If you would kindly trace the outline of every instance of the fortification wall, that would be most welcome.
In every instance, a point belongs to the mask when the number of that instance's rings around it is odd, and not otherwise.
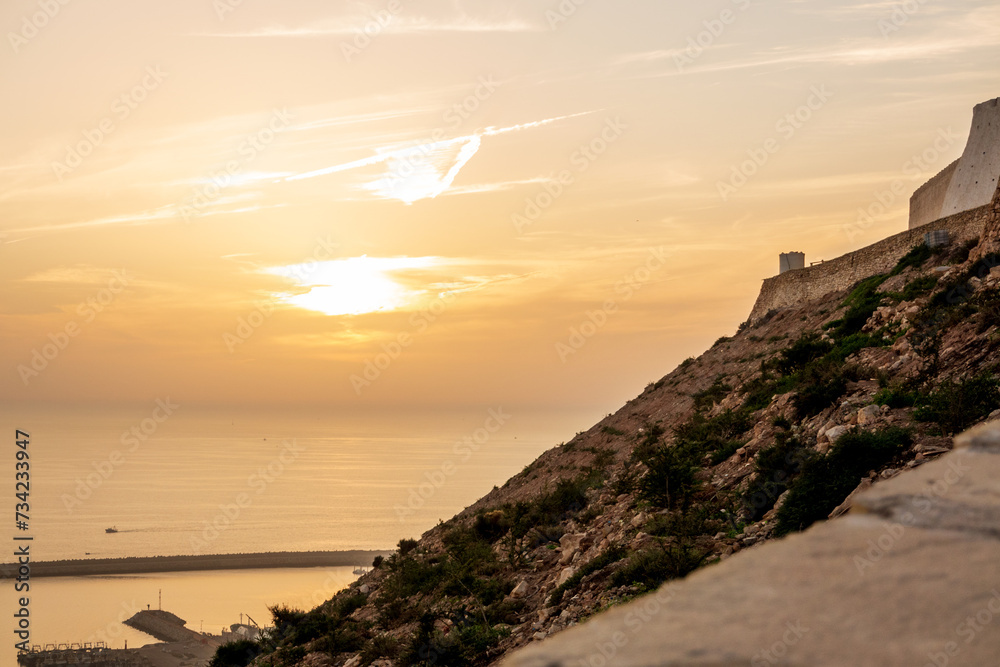
[[[909,230],[940,219],[946,196],[954,174],[960,161],[956,160],[918,189],[910,198]]]
[[[914,229],[942,218],[989,204],[1000,180],[1000,97],[975,106],[969,137],[961,158],[947,167],[917,190],[911,198],[909,228]]]
[[[975,107],[972,126],[968,142],[950,183],[941,212],[941,217],[951,215],[990,203],[997,186],[1000,175],[1000,98],[979,104]]]
[[[978,208],[960,213],[919,228],[907,230],[861,249],[815,266],[791,271],[766,279],[749,318],[750,323],[758,321],[772,310],[793,306],[822,296],[831,292],[848,289],[864,278],[891,270],[912,247],[923,242],[923,234],[933,229],[949,229],[952,243],[960,243],[981,236],[990,214],[990,206],[983,206]]]

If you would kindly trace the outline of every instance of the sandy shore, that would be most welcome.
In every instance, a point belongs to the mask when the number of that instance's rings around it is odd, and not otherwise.
[[[296,552],[283,552],[248,554],[142,557],[111,559],[88,559],[32,562],[31,567],[31,577],[41,577],[105,575],[237,569],[295,568],[370,565],[376,555],[390,555],[387,551],[359,551]],[[18,565],[8,563],[0,565],[0,579],[8,579],[16,576]]]

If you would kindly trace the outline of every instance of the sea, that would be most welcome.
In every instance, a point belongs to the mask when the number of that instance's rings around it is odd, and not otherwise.
[[[252,409],[191,406],[164,400],[118,408],[58,405],[2,407],[0,422],[12,441],[2,448],[9,453],[10,551],[4,562],[14,562],[15,537],[30,537],[31,559],[42,560],[289,551],[391,550],[400,539],[415,537],[458,512],[524,468],[540,454],[599,420],[600,409],[542,410],[493,405],[447,411],[416,409],[345,410],[289,408]],[[355,567],[334,567],[79,577],[35,578],[30,583],[31,644],[103,642],[118,649],[152,643],[152,638],[120,624],[139,609],[161,608],[185,618],[189,628],[219,633],[223,627],[251,618],[262,626],[271,619],[267,607],[282,604],[308,610],[351,583]],[[19,529],[14,521],[15,428],[29,434],[30,488],[27,528]],[[14,665],[14,613],[22,596],[7,579],[1,596],[8,640],[0,645],[0,665]]]

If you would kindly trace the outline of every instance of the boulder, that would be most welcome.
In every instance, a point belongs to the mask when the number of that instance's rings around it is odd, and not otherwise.
[[[561,571],[559,576],[556,581],[556,587],[560,586],[570,579],[576,572],[578,568],[572,567],[566,567]]]
[[[835,442],[841,437],[851,430],[850,426],[845,425],[841,425],[830,429],[826,431],[825,435],[831,442]]]
[[[580,533],[570,534],[568,533],[560,538],[560,544],[562,552],[559,561],[560,565],[565,565],[572,561],[572,560],[580,548],[587,535],[586,533]]]
[[[870,405],[862,408],[858,411],[857,420],[859,424],[870,424],[878,419],[881,414],[881,408],[877,405]]]

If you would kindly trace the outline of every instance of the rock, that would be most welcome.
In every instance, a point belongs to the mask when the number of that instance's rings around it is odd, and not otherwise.
[[[536,632],[532,637],[533,640],[539,641],[544,640],[547,636],[545,632]]]
[[[870,424],[878,419],[881,414],[881,408],[877,405],[870,405],[862,408],[858,411],[857,420],[859,424]]]
[[[985,451],[993,453],[1000,453],[1000,422],[996,421],[991,421],[979,425],[957,436],[954,441],[956,449],[967,449]]]
[[[993,425],[993,435],[984,434],[986,451],[969,435],[965,449],[957,449],[941,458],[876,485],[859,496],[849,518],[819,523],[792,538],[770,542],[726,557],[724,561],[683,580],[673,581],[640,599],[596,615],[585,624],[505,657],[506,667],[545,667],[589,664],[598,646],[616,646],[613,664],[625,666],[779,664],[824,667],[848,665],[995,665],[1000,654],[1000,633],[990,631],[1000,599],[997,583],[1000,572],[1000,505],[1000,450],[989,445],[1000,437],[1000,425]],[[960,640],[955,627],[979,613],[982,630],[969,643]],[[948,646],[960,648],[960,659],[946,660]],[[642,618],[641,627],[632,633],[636,618]]]
[[[368,584],[363,584],[358,588],[359,592],[363,594],[367,594],[370,592],[370,588]]]
[[[359,667],[361,664],[362,658],[361,654],[357,654],[346,662],[343,667]]]
[[[838,439],[851,430],[850,426],[843,425],[837,426],[825,432],[826,437],[832,442],[836,442]]]
[[[511,592],[510,595],[513,598],[517,599],[522,598],[527,596],[529,591],[529,585],[525,580],[521,580]]]
[[[569,533],[560,537],[560,545],[562,549],[562,553],[558,564],[565,565],[572,561],[572,560],[579,550],[582,542],[587,537],[586,533],[581,533],[569,534]]]
[[[786,490],[778,497],[773,507],[774,511],[780,510],[785,503],[790,493],[790,490]]]
[[[556,582],[556,587],[560,586],[570,579],[576,572],[578,568],[572,567],[565,567],[561,572]]]
[[[889,367],[892,372],[897,370],[906,364],[911,360],[911,356],[907,354],[902,356],[893,363]]]
[[[647,522],[649,518],[648,514],[644,512],[640,512],[640,513],[634,516],[631,521],[631,525],[636,528],[637,528],[643,525]]]
[[[871,488],[873,482],[868,478],[864,478],[860,483],[848,496],[844,501],[829,514],[828,518],[832,519],[848,512],[853,505],[857,495]]]

